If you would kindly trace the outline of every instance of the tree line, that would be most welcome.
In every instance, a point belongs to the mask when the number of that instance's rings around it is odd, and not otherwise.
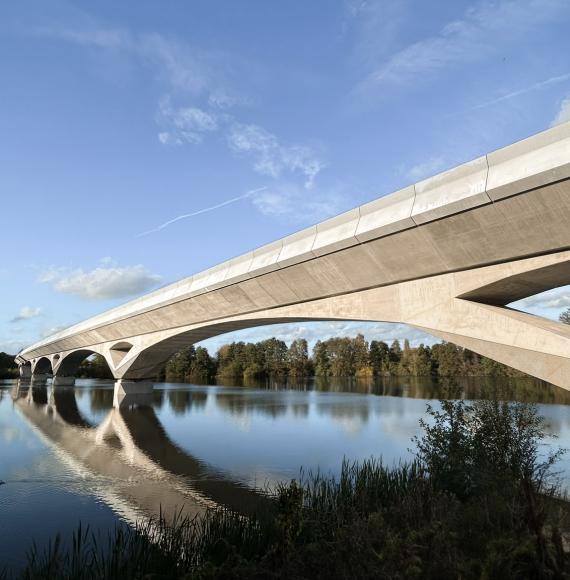
[[[408,340],[404,340],[403,345],[396,339],[390,345],[382,340],[367,341],[361,333],[354,337],[335,337],[322,341],[317,341],[310,354],[307,339],[296,339],[288,346],[284,341],[274,338],[253,343],[233,342],[222,346],[213,357],[205,347],[188,346],[170,358],[159,374],[159,380],[182,382],[211,382],[217,378],[228,379],[302,378],[315,376],[320,377],[343,377],[368,379],[376,377],[405,376],[444,378],[465,376],[508,377],[525,377],[525,374],[493,360],[447,342],[426,346],[411,347]],[[78,372],[79,377],[112,379],[112,374],[104,358],[98,354],[83,361]],[[0,351],[0,378],[18,377],[18,370],[13,356]],[[570,325],[570,307],[559,315],[559,321]]]
[[[0,352],[0,379],[5,379],[14,377],[18,376],[18,370],[17,366],[15,362],[15,357],[4,352]]]
[[[390,344],[380,340],[367,341],[361,333],[354,337],[334,337],[324,341],[318,340],[310,353],[307,339],[296,339],[288,346],[284,341],[274,338],[256,342],[232,342],[221,347],[215,356],[211,356],[206,348],[189,346],[172,357],[167,363],[160,377],[168,381],[211,381],[217,378],[232,379],[298,378],[307,377],[343,377],[369,379],[376,377],[407,376],[445,378],[462,376],[523,377],[523,373],[468,350],[446,342],[429,346],[422,344],[413,348],[407,339],[402,344],[397,339]]]

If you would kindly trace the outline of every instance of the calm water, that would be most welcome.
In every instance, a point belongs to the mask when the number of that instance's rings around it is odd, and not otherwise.
[[[139,518],[182,508],[190,514],[202,512],[207,505],[227,505],[246,513],[263,500],[259,488],[299,476],[299,467],[338,473],[343,457],[358,459],[381,455],[387,463],[410,457],[411,438],[419,432],[418,425],[428,401],[444,397],[483,398],[492,395],[498,385],[480,381],[463,382],[455,389],[419,381],[401,380],[360,383],[345,381],[239,387],[157,384],[152,395],[126,399],[120,407],[113,407],[113,382],[80,380],[75,388],[28,387],[12,382],[0,383],[0,479],[6,483],[0,486],[0,571],[4,565],[14,569],[21,565],[33,539],[41,547],[58,532],[68,536],[80,521],[105,532],[121,522],[133,523]],[[536,402],[558,440],[552,444],[570,448],[570,393],[552,387],[521,381],[500,386],[503,398]],[[561,474],[570,489],[570,456],[560,463]]]

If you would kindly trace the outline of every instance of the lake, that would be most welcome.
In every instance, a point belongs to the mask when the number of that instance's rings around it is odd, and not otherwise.
[[[570,448],[570,392],[533,381],[460,380],[456,385],[440,385],[421,379],[394,378],[363,382],[352,380],[310,380],[287,384],[272,382],[243,386],[208,386],[156,383],[153,394],[128,397],[114,406],[112,381],[78,380],[75,388],[52,389],[50,384],[33,387],[13,381],[0,382],[0,480],[4,482],[0,487],[0,568],[15,569],[21,566],[33,540],[42,547],[59,532],[66,538],[81,522],[105,534],[119,522],[132,524],[141,518],[180,510],[189,515],[202,513],[208,506],[225,505],[247,514],[264,500],[262,489],[300,476],[300,468],[338,474],[344,457],[353,460],[381,456],[387,464],[411,458],[412,437],[420,433],[419,419],[425,416],[426,404],[442,398],[480,399],[493,396],[537,403],[551,434],[558,438],[548,444]],[[570,457],[564,457],[559,466],[564,485],[570,489]]]

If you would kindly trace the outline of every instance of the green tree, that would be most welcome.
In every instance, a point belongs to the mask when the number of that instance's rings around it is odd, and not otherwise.
[[[184,382],[191,375],[191,369],[196,357],[196,352],[194,346],[192,345],[183,349],[170,358],[165,367],[165,376],[167,381]]]
[[[390,362],[395,363],[399,363],[402,355],[402,350],[399,342],[396,338],[392,343],[389,350],[389,356]]]
[[[338,337],[327,340],[325,343],[330,362],[330,375],[334,377],[347,377],[354,376],[354,350],[352,340],[346,337]]]
[[[570,307],[560,314],[559,319],[562,322],[566,324],[570,324]]]
[[[113,377],[111,370],[106,360],[102,355],[95,354],[82,361],[77,371],[77,376],[87,378],[112,379]]]
[[[431,350],[432,352],[432,357],[436,365],[438,376],[446,378],[453,378],[464,374],[463,370],[462,349],[450,343],[444,342],[443,343],[434,345]]]
[[[358,334],[352,341],[353,357],[354,372],[357,377],[370,377],[374,375],[374,370],[370,363],[370,354],[369,345],[362,334]]]
[[[410,374],[414,376],[429,376],[433,374],[433,362],[431,356],[431,352],[430,348],[420,344],[418,348],[412,353],[410,369]]]
[[[311,365],[308,353],[308,342],[304,339],[296,339],[290,344],[287,355],[289,375],[297,377],[305,377],[311,375]]]
[[[318,376],[330,376],[330,358],[328,352],[327,345],[323,342],[319,340],[316,343],[313,349],[313,359],[315,370],[315,374]]]
[[[209,354],[207,349],[203,347],[198,347],[195,352],[195,356],[191,366],[191,377],[206,382],[212,380],[216,373],[216,365],[214,360]]]
[[[273,337],[259,343],[263,359],[262,364],[263,367],[268,376],[274,377],[286,375],[288,366],[288,349],[286,343]]]
[[[246,345],[242,342],[238,343],[234,342],[223,346],[218,350],[217,357],[217,375],[228,378],[239,378],[243,377],[243,372],[247,366]]]
[[[389,372],[389,348],[386,342],[374,340],[370,342],[370,349],[369,353],[370,363],[373,369],[374,375],[380,375]]]
[[[5,378],[9,378],[14,377],[18,375],[18,370],[17,366],[15,362],[15,357],[4,352],[0,352],[0,379]]]

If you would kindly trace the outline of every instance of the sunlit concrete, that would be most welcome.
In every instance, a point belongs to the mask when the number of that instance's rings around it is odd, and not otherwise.
[[[511,302],[570,282],[570,122],[435,176],[170,285],[55,334],[23,350],[17,357],[18,364],[31,363],[32,374],[73,376],[82,360],[94,352],[105,357],[116,379],[132,381],[150,379],[171,355],[186,345],[234,330],[275,323],[312,320],[367,320],[406,323],[570,390],[570,327],[506,307]]]

